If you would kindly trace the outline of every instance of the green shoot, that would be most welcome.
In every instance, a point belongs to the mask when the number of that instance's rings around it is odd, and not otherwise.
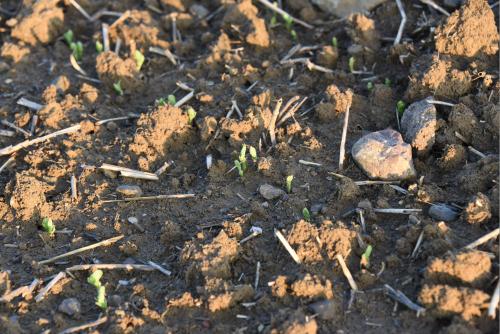
[[[286,189],[288,193],[291,193],[292,187],[292,183],[294,176],[292,175],[288,175],[286,178]]]
[[[54,224],[51,218],[44,218],[42,221],[42,227],[45,232],[52,236],[55,233],[56,229]]]
[[[76,60],[79,61],[83,58],[83,45],[79,40],[78,42],[70,44],[70,48],[73,52],[73,54]]]
[[[167,100],[164,98],[160,98],[155,100],[155,104],[156,106],[160,106],[161,107],[166,105],[167,104]]]
[[[368,91],[372,92],[371,91],[373,90],[374,86],[372,82],[371,81],[367,83],[367,87]]]
[[[103,50],[103,45],[100,41],[96,41],[95,44],[95,48],[97,53],[101,53]]]
[[[133,57],[135,61],[138,72],[141,68],[144,63],[145,59],[144,55],[138,50],[135,50]]]
[[[293,29],[291,31],[290,29],[290,34],[293,40],[296,41],[298,39],[296,31]]]
[[[244,172],[241,164],[240,161],[236,160],[234,160],[234,164],[238,171],[240,177],[243,177],[244,176]]]
[[[338,41],[336,37],[333,37],[332,40],[332,44],[334,48],[338,48]]]
[[[121,80],[117,81],[117,82],[113,84],[113,87],[116,93],[121,96],[121,95],[125,94],[124,93],[121,87]]]
[[[254,148],[256,147],[250,146],[249,149],[249,153],[253,162],[256,163],[257,163],[258,158],[256,149]]]
[[[285,28],[289,31],[293,30],[292,29],[293,24],[293,20],[288,14],[284,14],[283,13],[282,18],[285,23]]]
[[[390,79],[389,78],[385,78],[384,84],[389,87],[390,87],[392,83]]]
[[[362,268],[368,268],[370,264],[370,258],[372,251],[372,246],[370,245],[368,245],[364,253],[362,254],[360,264]]]
[[[101,284],[100,279],[101,279],[103,275],[103,271],[101,270],[97,270],[91,274],[87,279],[87,282],[96,288],[97,290],[96,305],[100,307],[101,309],[105,309],[107,308],[107,304],[105,291],[105,287]]]
[[[306,208],[305,207],[302,211],[303,216],[306,221],[310,222],[311,218],[311,216],[309,210]]]
[[[167,99],[167,103],[170,105],[175,106],[176,102],[177,104],[176,97],[174,95],[170,94],[171,95],[168,95]]]
[[[238,159],[240,163],[240,165],[243,171],[246,171],[247,169],[246,148],[247,150],[246,144],[243,144]]]
[[[87,282],[93,286],[97,288],[99,288],[101,285],[100,279],[101,279],[103,275],[103,271],[101,270],[96,270],[87,278]]]
[[[190,124],[191,125],[197,114],[197,112],[191,107],[187,110],[188,120],[188,124]]]
[[[350,57],[348,63],[349,69],[352,74],[355,70],[355,59],[354,57]]]
[[[99,286],[97,289],[97,295],[95,304],[99,307],[104,310],[106,309],[108,305],[107,304],[105,288],[105,286]]]
[[[402,115],[404,112],[406,105],[404,102],[405,101],[399,100],[397,103],[396,107],[397,111],[400,114],[398,115]]]
[[[72,31],[73,30],[68,30],[67,32],[63,34],[64,39],[68,45],[69,47],[73,42],[74,35]]]
[[[273,26],[275,26],[277,23],[277,19],[276,12],[273,11],[273,15],[270,21],[270,25]],[[273,2],[273,6],[278,7],[278,6],[277,2]]]

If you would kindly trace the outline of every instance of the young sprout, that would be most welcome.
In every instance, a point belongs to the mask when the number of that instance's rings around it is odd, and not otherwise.
[[[333,37],[332,40],[332,44],[334,48],[338,48],[338,41],[336,37]]]
[[[174,95],[170,94],[167,98],[167,102],[168,104],[173,106],[177,103],[176,98]]]
[[[368,268],[370,264],[370,258],[372,251],[372,246],[370,245],[368,245],[361,257],[360,266],[363,268]]]
[[[190,109],[189,107],[187,111],[188,119],[188,124],[190,124],[191,125],[197,114],[197,113],[191,106]]]
[[[55,226],[51,218],[47,218],[47,217],[42,220],[42,229],[50,235],[53,236],[56,230]]]
[[[101,53],[103,50],[103,45],[100,41],[96,41],[95,44],[95,48],[97,53]]]
[[[117,81],[117,82],[113,84],[113,87],[116,93],[121,96],[121,95],[125,94],[124,93],[121,87],[121,80]]]
[[[348,63],[349,69],[351,73],[355,71],[355,59],[354,57],[350,57],[348,61]]]
[[[293,29],[291,31],[290,29],[290,34],[293,40],[296,41],[298,39],[296,31]]]
[[[406,106],[407,105],[403,102],[405,101],[399,100],[397,103],[396,108],[398,113],[401,115],[403,114]]]
[[[247,169],[247,165],[246,152],[246,148],[247,150],[246,144],[243,144],[239,155],[238,159],[240,163],[240,165],[244,173]]]
[[[304,220],[305,220],[309,222],[310,222],[311,218],[311,216],[309,210],[306,208],[305,207],[302,211],[303,216]]]
[[[293,19],[286,13],[282,15],[282,19],[284,20],[285,24],[285,28],[289,31],[293,30],[292,29],[293,23]]]
[[[73,30],[68,30],[67,32],[63,34],[64,39],[68,45],[69,47],[73,42],[74,35],[72,31]]]
[[[241,164],[240,161],[236,160],[234,160],[234,164],[238,171],[240,177],[243,177],[244,176],[244,172]]]
[[[256,147],[250,146],[249,149],[249,153],[253,162],[256,163],[257,163],[258,158],[256,149],[254,148]]]
[[[96,288],[97,290],[96,305],[100,307],[101,309],[105,309],[107,308],[107,304],[105,291],[105,287],[101,284],[100,279],[101,279],[103,275],[103,271],[101,270],[97,270],[91,274],[87,279],[87,282]]]
[[[277,19],[276,12],[273,12],[273,15],[270,21],[270,25],[273,26],[275,26],[277,23]],[[278,6],[277,2],[273,2],[273,6],[278,7]]]
[[[141,68],[145,60],[145,58],[143,54],[138,50],[135,50],[133,57],[135,61],[138,72]]]
[[[286,189],[288,193],[291,193],[292,187],[292,183],[294,176],[292,175],[288,175],[286,178]]]
[[[167,104],[167,100],[164,98],[160,98],[155,100],[155,105],[158,106],[165,106]]]
[[[83,58],[83,45],[79,40],[78,42],[70,44],[70,48],[73,52],[73,54],[76,60],[79,61]]]
[[[97,289],[97,295],[95,304],[99,307],[104,310],[107,309],[107,302],[106,297],[105,286],[99,286]]]
[[[392,83],[390,79],[389,78],[385,78],[384,84],[389,87],[390,87]]]
[[[367,83],[367,87],[368,91],[372,92],[371,91],[373,90],[374,86],[372,82],[371,81]]]

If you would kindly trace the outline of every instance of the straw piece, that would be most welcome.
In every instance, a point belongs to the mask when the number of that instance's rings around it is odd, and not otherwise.
[[[274,229],[274,233],[279,240],[283,245],[288,252],[296,263],[300,265],[301,261],[294,249],[291,246],[282,234],[281,232],[276,229]]]
[[[352,276],[349,269],[346,264],[342,255],[341,254],[337,254],[336,257],[340,265],[344,275],[348,281],[350,286],[352,290],[357,291],[358,291],[358,287]]]

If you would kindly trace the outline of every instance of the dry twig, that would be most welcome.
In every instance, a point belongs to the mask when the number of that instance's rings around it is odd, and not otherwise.
[[[132,197],[123,199],[115,200],[102,200],[101,203],[115,203],[123,202],[142,201],[151,200],[172,199],[180,199],[191,198],[195,197],[195,194],[174,194],[172,195],[158,195],[152,196]]]
[[[282,9],[277,6],[273,5],[272,3],[267,0],[258,0],[261,4],[283,16],[287,16],[291,18],[296,23],[301,25],[306,28],[311,29],[313,28],[313,26],[303,21],[292,16]]]
[[[336,257],[340,265],[344,275],[348,281],[350,286],[353,291],[358,291],[358,289],[357,285],[352,276],[349,269],[346,264],[342,255],[341,254],[337,254]]]
[[[83,265],[77,265],[70,267],[65,270],[68,272],[77,271],[105,269],[103,270],[125,270],[130,271],[134,270],[147,271],[153,271],[157,269],[149,265],[135,264],[85,264]]]
[[[349,105],[346,110],[344,119],[342,135],[341,140],[339,156],[339,170],[343,170],[344,165],[345,153],[345,148],[347,133],[349,117],[350,105]]]
[[[488,309],[488,315],[491,319],[495,319],[496,315],[496,309],[498,306],[498,305],[500,298],[500,278],[497,282],[497,284],[491,299]]]
[[[402,36],[403,32],[407,19],[406,13],[401,1],[402,0],[395,0],[399,11],[401,16],[401,22],[395,39],[393,45],[396,45],[400,43]]]
[[[44,299],[45,295],[53,288],[56,283],[57,283],[62,279],[66,277],[66,276],[65,272],[60,272],[43,288],[35,298],[35,300],[37,303]]]
[[[399,290],[396,290],[387,284],[384,285],[388,295],[395,300],[400,303],[417,312],[417,317],[421,314],[425,312],[425,308],[411,301],[404,293]]]
[[[83,331],[90,328],[98,326],[106,322],[107,322],[108,318],[105,316],[101,318],[91,322],[86,323],[82,325],[77,326],[68,328],[58,333],[61,334],[69,334],[78,332]]]
[[[473,249],[487,242],[491,239],[497,238],[500,233],[500,228],[496,228],[496,229],[479,238],[473,242],[469,244],[464,247],[466,249]]]
[[[297,254],[280,231],[276,229],[274,229],[274,233],[275,235],[285,248],[291,256],[296,263],[300,265],[301,261]]]

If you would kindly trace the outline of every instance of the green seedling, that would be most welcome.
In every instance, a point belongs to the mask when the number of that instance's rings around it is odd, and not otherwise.
[[[385,78],[384,84],[389,87],[390,87],[392,83],[390,79],[389,78]]]
[[[117,82],[113,84],[113,87],[116,93],[121,96],[121,95],[125,94],[124,93],[121,87],[121,80],[117,81]]]
[[[354,57],[350,57],[348,61],[348,64],[350,72],[353,73],[355,70],[355,59]]]
[[[371,81],[367,83],[367,87],[368,91],[372,92],[371,91],[373,90],[374,86],[372,82]]]
[[[399,100],[397,103],[396,107],[397,111],[400,114],[398,115],[402,115],[404,112],[406,105],[402,100]]]
[[[258,158],[256,149],[254,148],[256,147],[250,146],[249,149],[249,153],[253,162],[256,163],[257,163]]]
[[[87,282],[96,288],[97,292],[96,303],[94,303],[102,309],[106,309],[107,307],[106,295],[105,291],[105,287],[101,284],[100,279],[101,279],[103,275],[103,271],[101,270],[97,270],[93,273],[87,278]]]
[[[305,220],[309,222],[310,222],[311,218],[311,216],[309,210],[306,208],[305,207],[302,211],[303,216],[304,220]]]
[[[338,41],[336,37],[333,37],[332,40],[332,44],[334,48],[338,48]]]
[[[73,30],[68,30],[67,32],[63,34],[64,39],[68,45],[69,46],[73,43],[74,35],[72,31]]]
[[[155,100],[155,105],[157,106],[161,106],[161,107],[166,105],[167,104],[167,100],[164,98],[160,98]]]
[[[190,124],[191,125],[195,118],[197,114],[197,113],[191,106],[190,109],[189,107],[187,111],[188,119],[188,124]]]
[[[247,149],[246,144],[243,144],[239,155],[238,159],[240,163],[240,165],[244,173],[246,171],[248,166],[247,167],[246,151]]]
[[[50,235],[53,236],[56,230],[55,226],[51,218],[44,218],[42,221],[42,229]]]
[[[361,257],[360,266],[363,268],[369,268],[370,262],[370,258],[372,251],[372,246],[370,245],[368,245]]]
[[[106,297],[105,286],[99,286],[101,287],[97,288],[97,295],[95,304],[99,307],[104,310],[107,309],[107,302]]]
[[[135,61],[137,70],[140,71],[143,64],[144,64],[145,58],[143,54],[138,50],[136,50],[133,55],[133,57]]]
[[[286,178],[286,189],[288,193],[291,193],[292,187],[292,182],[294,178],[294,176],[292,175],[288,175]]]
[[[176,106],[175,105],[177,102],[176,97],[174,95],[170,94],[171,95],[168,95],[167,99],[167,103],[172,106]]]
[[[101,270],[96,270],[87,278],[87,282],[96,288],[99,288],[101,285],[100,279],[101,279],[103,275],[103,271]]]
[[[293,40],[296,41],[298,39],[296,31],[293,29],[291,31],[290,29],[290,34]]]
[[[273,16],[271,17],[270,24],[271,26],[275,26],[277,23],[277,19],[276,12],[273,12]],[[278,6],[277,2],[273,2],[273,6],[277,8]]]
[[[243,177],[244,176],[244,172],[241,164],[240,161],[236,160],[234,160],[234,164],[238,171],[240,177]]]
[[[282,18],[285,23],[285,27],[288,31],[292,30],[293,22],[293,21],[292,17],[287,14],[283,14],[282,17]]]
[[[70,48],[73,52],[73,54],[76,60],[79,61],[83,58],[83,45],[79,40],[78,42],[70,44]]]
[[[104,48],[103,49],[103,45],[100,41],[96,41],[95,44],[95,48],[97,53],[101,53],[102,52]]]

